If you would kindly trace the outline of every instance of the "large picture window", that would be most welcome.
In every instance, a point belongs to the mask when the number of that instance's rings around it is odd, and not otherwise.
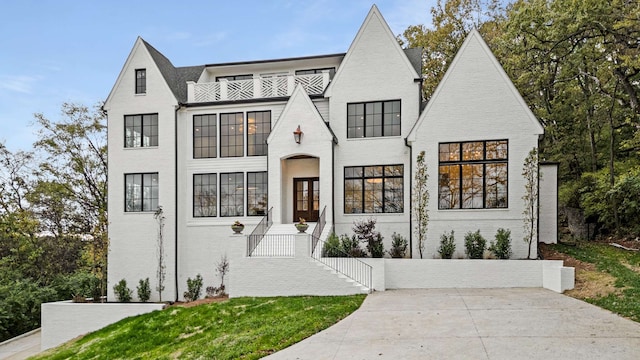
[[[507,194],[508,186],[508,140],[502,140],[484,141],[445,143],[439,144],[439,176],[438,199],[439,209],[465,209],[508,208]]]
[[[193,158],[215,158],[217,155],[217,120],[215,114],[210,114],[206,115],[193,115]]]
[[[247,172],[247,209],[249,216],[261,216],[265,215],[267,210],[268,190],[268,177],[267,172]]]
[[[193,174],[193,217],[213,217],[217,216],[217,174],[213,173],[207,174]]]
[[[402,213],[404,209],[403,204],[403,165],[382,165],[378,166],[367,166],[345,167],[344,180],[345,184],[344,188],[345,194],[344,212],[348,214],[359,213]]]
[[[243,113],[224,113],[220,115],[220,152],[221,157],[240,157],[244,156],[244,144]]]
[[[221,173],[220,178],[220,216],[226,217],[231,216],[244,216],[244,173],[240,172],[235,173]]]
[[[347,138],[375,137],[390,136],[399,136],[401,128],[401,104],[400,100],[395,100],[391,101],[358,103],[353,103],[347,104]]]
[[[248,148],[247,150],[248,156],[254,156],[267,155],[267,147],[266,140],[270,133],[271,127],[271,111],[260,111],[258,112],[247,112],[247,138]]]
[[[158,207],[159,192],[158,181],[158,173],[140,173],[136,174],[125,174],[125,212],[155,211]]]
[[[142,114],[140,115],[125,115],[125,148],[143,147],[158,146],[158,114]]]

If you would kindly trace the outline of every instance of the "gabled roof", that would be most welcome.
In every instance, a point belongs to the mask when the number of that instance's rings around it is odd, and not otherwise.
[[[326,96],[330,96],[333,85],[341,76],[344,68],[343,64],[347,63],[358,46],[363,35],[366,31],[368,26],[371,22],[378,21],[382,26],[384,34],[381,39],[386,39],[401,56],[406,66],[407,70],[411,72],[412,76],[415,78],[421,77],[421,60],[417,62],[417,52],[420,51],[420,59],[421,57],[421,49],[410,49],[404,52],[376,5],[374,4],[359,29],[345,56],[332,81],[325,91]]]
[[[438,101],[440,95],[452,74],[457,71],[458,63],[466,56],[465,51],[472,42],[479,45],[482,50],[482,52],[493,66],[499,77],[499,78],[513,95],[515,99],[524,111],[538,134],[544,134],[544,128],[540,122],[530,109],[513,83],[484,40],[479,32],[474,28],[465,39],[442,79],[436,88],[432,96],[409,133],[406,139],[410,142],[415,141],[418,130],[422,125],[430,110]]]
[[[147,42],[145,40],[141,39],[165,80],[179,103],[187,103],[187,81],[197,81],[205,67],[204,66],[174,67],[170,60]]]
[[[418,47],[420,48],[410,48],[404,49],[404,52],[418,74],[421,75],[422,73],[422,54],[424,50],[422,47]]]

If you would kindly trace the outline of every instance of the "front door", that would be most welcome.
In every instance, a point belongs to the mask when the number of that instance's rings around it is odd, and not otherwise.
[[[293,221],[295,222],[299,221],[299,218],[303,218],[307,221],[312,222],[317,222],[319,215],[319,178],[294,178],[294,204]]]

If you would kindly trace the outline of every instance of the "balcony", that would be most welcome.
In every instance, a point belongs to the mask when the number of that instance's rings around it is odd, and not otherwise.
[[[245,100],[271,98],[286,97],[291,95],[295,87],[300,83],[308,95],[321,95],[324,91],[329,82],[330,78],[329,72],[326,71],[318,74],[296,75],[264,77],[256,76],[252,79],[230,81],[223,79],[217,82],[203,83],[187,82],[188,100],[189,103],[202,103]]]

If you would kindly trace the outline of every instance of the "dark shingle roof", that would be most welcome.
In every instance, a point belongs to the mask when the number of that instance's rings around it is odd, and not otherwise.
[[[176,68],[165,56],[144,40],[142,40],[165,80],[179,103],[187,103],[187,81],[197,81],[199,77],[204,69],[204,66],[198,66],[182,67]]]
[[[416,71],[421,77],[422,73],[422,56],[423,48],[419,47],[421,48],[412,48],[404,49],[405,54]]]

